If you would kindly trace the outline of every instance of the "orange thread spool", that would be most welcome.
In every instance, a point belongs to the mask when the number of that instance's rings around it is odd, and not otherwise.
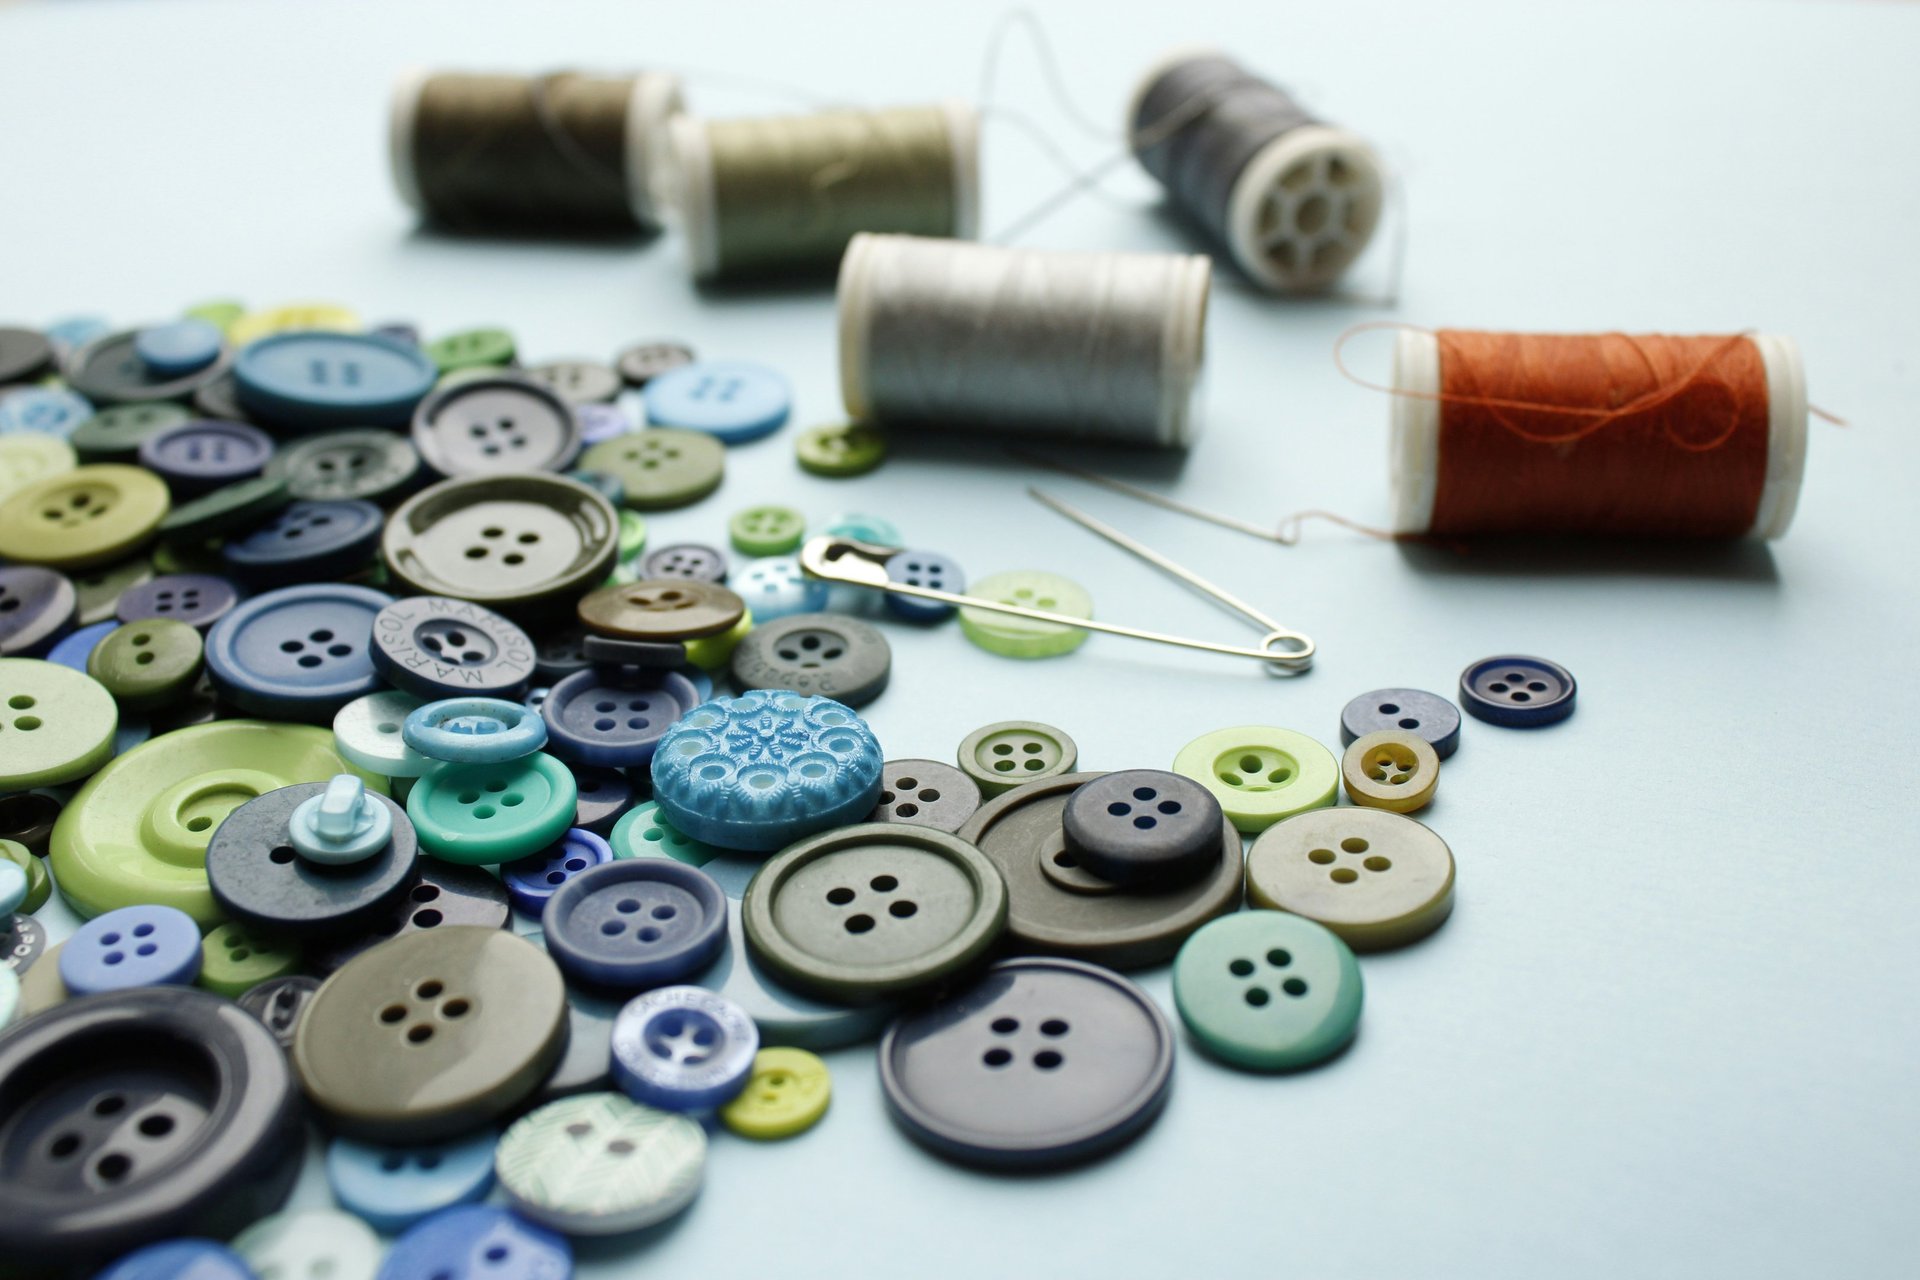
[[[1395,351],[1392,474],[1396,534],[1458,537],[1531,534],[1670,539],[1780,537],[1792,520],[1804,468],[1807,409],[1804,375],[1794,343],[1775,336],[1548,335],[1402,330]]]

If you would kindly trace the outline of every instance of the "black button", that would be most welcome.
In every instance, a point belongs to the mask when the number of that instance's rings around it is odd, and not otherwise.
[[[393,839],[378,852],[357,862],[323,865],[297,855],[288,836],[288,819],[301,803],[326,791],[328,783],[303,783],[271,791],[235,809],[217,828],[206,850],[207,881],[215,900],[229,916],[268,932],[302,938],[357,932],[386,921],[414,883],[417,841],[403,808],[369,790],[366,796],[389,809]]]
[[[1073,792],[1063,814],[1064,845],[1090,874],[1117,885],[1180,885],[1203,877],[1219,863],[1223,848],[1223,812],[1218,800],[1204,786],[1182,775],[1156,770],[1127,770],[1102,775]]]

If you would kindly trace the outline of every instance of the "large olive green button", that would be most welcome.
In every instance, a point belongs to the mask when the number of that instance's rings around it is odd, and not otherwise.
[[[1077,745],[1061,730],[1038,722],[1008,721],[987,725],[967,736],[958,749],[957,764],[979,786],[983,796],[990,798],[1031,781],[1073,773],[1077,763]]]
[[[33,483],[74,470],[77,461],[74,448],[56,436],[22,431],[0,435],[0,501]]]
[[[229,921],[208,932],[203,939],[201,969],[196,981],[202,987],[233,1000],[256,984],[296,972],[300,962],[299,949],[291,943],[262,936],[249,926]]]
[[[642,511],[661,510],[687,506],[713,493],[721,485],[725,467],[725,447],[714,437],[703,432],[669,428],[650,428],[613,437],[588,449],[576,463],[579,468],[611,475],[623,484],[625,505]]]
[[[111,758],[119,717],[112,696],[98,681],[65,666],[36,659],[0,658],[0,790],[13,791],[74,781],[94,772]]]
[[[613,505],[590,487],[555,475],[532,474],[476,476],[440,482],[412,497],[390,516],[382,539],[385,561],[398,584],[414,594],[446,596],[485,604],[520,616],[557,609],[603,578],[615,562],[619,527]]]
[[[26,875],[27,883],[26,897],[18,909],[29,914],[38,911],[47,901],[51,892],[51,880],[43,860],[32,855],[28,849],[17,841],[0,839],[0,857],[19,866]]]
[[[1180,750],[1172,765],[1173,771],[1198,781],[1216,796],[1228,818],[1242,832],[1258,832],[1286,817],[1335,803],[1340,780],[1339,766],[1330,751],[1312,738],[1290,730],[1267,726],[1241,726],[1205,734]]]
[[[81,467],[25,486],[0,503],[0,558],[64,569],[80,569],[117,560],[150,539],[169,511],[167,485],[151,472],[133,466],[97,465]]]
[[[386,795],[388,780],[353,769],[335,751],[331,732],[321,728],[248,720],[232,720],[192,726],[159,736],[111,760],[76,793],[56,822],[50,842],[50,866],[63,900],[87,918],[121,906],[145,903],[177,907],[205,928],[223,918],[209,891],[205,868],[205,846],[229,812],[264,793],[303,782],[322,782],[342,772],[358,772],[370,789]]]
[[[901,824],[870,823],[829,831],[788,846],[759,870],[743,895],[742,914],[747,939],[757,959],[789,984],[841,1001],[870,1001],[924,986],[967,968],[984,956],[1006,924],[1007,890],[996,865],[970,844],[944,832]]]
[[[559,971],[540,948],[503,930],[451,925],[391,939],[357,955],[332,976],[314,996],[296,1034],[292,1058],[306,1094],[343,1133],[388,1143],[427,1142],[469,1131],[510,1109],[537,1087],[564,1050],[567,1028],[565,989]]]
[[[1292,912],[1324,924],[1357,951],[1382,950],[1415,941],[1439,927],[1451,912],[1455,877],[1454,860],[1444,840],[1419,822],[1386,810],[1358,807],[1316,810],[1275,824],[1256,840],[1247,856],[1247,894],[1254,905]]]
[[[604,587],[581,598],[576,609],[580,622],[593,632],[618,638],[657,641],[691,639],[725,633],[739,625],[747,613],[741,597],[718,584],[680,579],[658,579]]]
[[[196,627],[171,619],[150,619],[122,625],[100,640],[88,657],[88,674],[101,683],[125,711],[140,713],[156,711],[184,699],[191,691],[203,668],[203,641]]]

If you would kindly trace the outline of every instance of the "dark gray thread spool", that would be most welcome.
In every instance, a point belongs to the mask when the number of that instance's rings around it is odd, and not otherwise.
[[[1306,291],[1327,288],[1364,250],[1380,219],[1383,186],[1381,168],[1372,148],[1355,134],[1318,122],[1287,94],[1219,52],[1188,52],[1171,55],[1146,73],[1137,89],[1126,121],[1131,146],[1138,161],[1165,186],[1181,209],[1231,252],[1236,263],[1261,286],[1277,291]]]

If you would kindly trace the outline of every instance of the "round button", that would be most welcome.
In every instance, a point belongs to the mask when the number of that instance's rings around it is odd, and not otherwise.
[[[580,426],[583,445],[592,446],[633,430],[634,425],[623,408],[617,404],[594,404],[574,404],[575,417]]]
[[[503,1135],[495,1155],[499,1182],[519,1214],[572,1235],[612,1235],[654,1225],[681,1211],[697,1196],[703,1181],[707,1142],[700,1124],[684,1116],[644,1106],[612,1093],[592,1093],[552,1102],[519,1120]]]
[[[384,796],[368,793],[364,802],[380,806],[388,821],[389,838],[366,857],[345,863],[322,863],[298,853],[290,828],[301,805],[326,795],[330,783],[311,782],[278,788],[238,806],[214,831],[205,851],[205,873],[212,896],[224,913],[268,933],[300,938],[338,935],[367,930],[388,918],[413,885],[417,848],[416,838],[400,807]]]
[[[542,913],[541,924],[549,953],[570,978],[602,988],[637,990],[686,980],[708,966],[726,942],[727,900],[719,887],[699,870],[675,861],[636,858],[609,862],[577,873],[554,890]]]
[[[876,427],[855,423],[838,423],[812,427],[795,438],[796,457],[801,468],[813,474],[833,478],[846,478],[871,472],[880,466],[887,454],[886,434]]]
[[[1151,998],[1117,974],[1073,960],[1033,958],[1004,961],[994,966],[979,983],[929,1010],[904,1017],[890,1026],[879,1047],[882,1089],[891,1114],[911,1136],[942,1156],[992,1167],[1019,1168],[1064,1164],[1092,1158],[1126,1142],[1156,1119],[1168,1094],[1174,1055],[1173,1031]]]
[[[1573,714],[1577,688],[1571,671],[1542,657],[1502,656],[1482,660],[1465,669],[1460,679],[1460,701],[1469,714],[1487,723],[1511,728],[1535,728],[1557,723]],[[0,506],[0,520],[4,520],[6,508]]]
[[[187,987],[135,989],[59,1004],[10,1029],[0,1040],[0,1168],[6,1169],[7,1212],[0,1215],[0,1254],[17,1266],[70,1268],[100,1263],[142,1243],[175,1235],[227,1236],[284,1201],[300,1169],[304,1138],[300,1108],[283,1052],[260,1024],[229,1001]]]
[[[729,537],[733,546],[744,554],[754,556],[774,556],[788,554],[798,549],[805,535],[805,516],[793,507],[766,505],[749,508],[736,513],[729,521]]]
[[[44,858],[48,855],[51,832],[55,823],[63,811],[64,799],[59,793],[48,791],[15,791],[9,794],[0,794],[0,839],[16,842],[34,856]]]
[[[571,405],[611,402],[624,387],[621,375],[608,365],[586,360],[554,360],[526,367],[520,371],[522,377],[544,387]]]
[[[320,580],[351,575],[367,566],[379,548],[385,515],[370,502],[356,501],[293,502],[251,529],[224,542],[220,551],[222,562],[239,579],[253,587]]]
[[[289,493],[295,500],[362,500],[386,504],[413,488],[420,474],[420,457],[407,438],[380,428],[352,428],[310,436],[285,444],[268,464],[267,474],[285,481]]]
[[[1351,742],[1342,758],[1342,775],[1347,793],[1353,804],[1407,813],[1416,811],[1431,803],[1436,790],[1440,767],[1438,753],[1424,739],[1402,729],[1372,732]]]
[[[606,841],[591,832],[576,828],[567,832],[561,839],[535,855],[501,866],[501,876],[515,907],[530,916],[538,917],[556,891],[574,877],[590,868],[611,862],[614,856]]]
[[[616,367],[624,380],[630,385],[640,387],[657,377],[672,370],[693,363],[694,352],[684,344],[670,341],[637,343],[623,350],[616,359]]]
[[[42,655],[75,626],[78,614],[78,597],[74,584],[61,573],[35,566],[0,566],[0,657],[21,657]]]
[[[384,1141],[432,1141],[466,1132],[510,1109],[542,1081],[564,1049],[565,998],[559,972],[540,949],[499,929],[445,926],[386,941],[356,956],[330,978],[313,999],[297,1034],[292,1058],[308,1096],[344,1134]]]
[[[63,364],[63,377],[72,391],[97,405],[184,399],[201,386],[225,372],[228,361],[224,356],[186,374],[158,374],[148,368],[136,352],[139,330],[131,330],[99,336],[72,353]]]
[[[907,549],[890,557],[885,564],[890,581],[906,585],[964,595],[967,590],[965,574],[956,563],[939,553]],[[884,598],[886,607],[899,618],[916,623],[942,622],[956,611],[953,605],[888,592]]]
[[[404,693],[388,690],[364,696],[346,704],[335,716],[333,727],[335,746],[341,756],[355,767],[388,778],[417,777],[428,771],[435,763],[404,744],[403,727],[406,716],[421,705],[418,699]]]
[[[152,619],[119,626],[102,639],[89,654],[86,671],[113,697],[123,711],[142,714],[160,710],[184,700],[199,679],[203,668],[203,643],[199,631],[182,621]]]
[[[575,826],[605,838],[610,836],[617,822],[633,807],[637,793],[634,785],[625,774],[614,768],[578,767],[574,768],[578,797]]]
[[[880,790],[882,753],[870,729],[849,708],[828,699],[774,691],[707,701],[682,718],[660,742],[651,767],[656,799],[662,814],[676,827],[694,838],[728,849],[771,851],[815,832],[852,823],[872,809]]]
[[[511,332],[496,328],[476,328],[455,332],[425,345],[424,350],[436,363],[442,374],[462,369],[511,365],[517,356],[516,344]]]
[[[78,596],[80,625],[86,626],[113,618],[121,598],[126,592],[151,580],[156,571],[151,559],[136,555],[111,565],[76,573],[73,580]]]
[[[431,390],[438,371],[420,350],[362,333],[284,332],[246,345],[232,365],[240,405],[262,420],[301,430],[351,426],[404,426],[420,401]]]
[[[929,985],[975,964],[997,940],[1006,922],[1007,890],[997,867],[973,846],[947,833],[897,824],[865,824],[825,833],[793,844],[768,861],[742,898],[743,916],[752,952],[784,982],[840,1000],[870,1000]]]
[[[353,333],[362,329],[362,322],[354,312],[340,305],[322,302],[297,302],[244,313],[226,325],[228,341],[235,346],[242,346],[276,334],[300,332]]]
[[[21,433],[0,436],[0,500],[35,482],[70,471],[78,464],[74,446],[56,437]]]
[[[646,382],[643,394],[648,421],[655,426],[704,431],[729,444],[746,442],[769,435],[786,423],[791,407],[791,390],[784,376],[764,366],[742,362],[697,362],[659,375]]]
[[[56,387],[0,388],[0,433],[29,433],[42,434],[64,440],[93,414],[93,406],[84,398],[67,389]]]
[[[165,541],[159,551],[191,547],[195,544],[247,528],[269,517],[290,501],[284,479],[263,475],[233,482],[175,506],[160,523],[159,531]],[[169,572],[186,566],[166,565]]]
[[[715,993],[694,986],[672,986],[648,992],[627,1003],[616,1019],[611,1041],[614,1077],[626,1095],[641,1103],[671,1111],[709,1111],[731,1100],[743,1089],[759,1046],[755,1024],[739,1007]]]
[[[228,922],[208,932],[201,942],[202,957],[198,985],[219,995],[236,1000],[260,984],[292,975],[299,965],[300,957],[297,947],[281,941],[270,941],[238,922]]]
[[[315,972],[330,973],[387,938],[414,935],[448,926],[463,925],[504,930],[511,918],[509,894],[498,877],[481,868],[421,858],[416,865],[417,879],[387,918],[363,933],[351,933],[308,948],[308,964]]]
[[[165,401],[107,407],[75,427],[67,442],[83,461],[90,463],[135,463],[142,443],[158,432],[192,421],[194,416],[185,406]]]
[[[112,696],[99,682],[59,664],[24,658],[0,658],[0,748],[0,788],[16,790],[67,783],[90,775],[112,759],[119,716]]]
[[[263,430],[243,423],[192,419],[157,431],[143,439],[137,454],[140,464],[163,478],[175,496],[183,499],[260,473],[274,450],[273,442]]]
[[[1023,949],[1070,955],[1120,968],[1135,968],[1171,959],[1187,936],[1209,920],[1239,907],[1242,875],[1238,836],[1224,819],[1219,824],[1224,854],[1205,877],[1181,886],[1122,886],[1093,877],[1065,846],[1064,813],[1075,790],[1105,775],[1072,774],[1025,785],[989,801],[956,833],[988,855],[1005,878],[1009,895],[1008,936]]]
[[[158,378],[174,377],[192,374],[217,360],[224,350],[224,334],[219,328],[202,320],[188,318],[161,324],[148,326],[137,331],[134,341],[135,355],[152,375]]]
[[[759,1141],[789,1138],[812,1128],[825,1114],[831,1099],[831,1076],[823,1060],[802,1049],[781,1047],[760,1050],[756,1055],[748,1083],[739,1095],[720,1110],[721,1121],[734,1133]]]
[[[1395,730],[1416,734],[1430,745],[1441,761],[1449,758],[1458,747],[1461,721],[1459,709],[1447,699],[1421,690],[1404,688],[1387,688],[1361,694],[1350,701],[1343,710],[1341,718],[1341,742],[1348,746],[1357,738],[1380,731]]]
[[[328,723],[345,703],[378,690],[381,683],[369,655],[374,618],[393,598],[370,588],[333,584],[312,584],[278,589],[250,599],[226,615],[207,633],[206,669],[219,695],[244,710],[269,717]]]
[[[988,725],[968,735],[961,744],[956,759],[961,769],[977,783],[983,795],[990,798],[1027,782],[1072,773],[1077,763],[1077,745],[1061,730],[1038,722],[1009,721]]]
[[[572,601],[590,584],[603,580],[614,563],[617,546],[617,518],[611,505],[592,488],[555,476],[524,474],[453,479],[427,488],[403,504],[388,520],[383,549],[387,565],[397,582],[412,594],[450,596],[489,605],[517,615],[547,611]]]
[[[572,465],[581,448],[579,426],[567,401],[546,387],[514,374],[470,379],[441,389],[421,403],[413,418],[412,441],[425,463],[443,476],[472,476],[533,471],[562,471]]]
[[[556,755],[573,763],[639,768],[649,764],[661,739],[683,715],[703,701],[695,687],[677,671],[638,667],[615,669],[596,667],[569,676],[553,687],[539,709]]]
[[[1128,770],[1106,774],[1080,787],[1069,799],[1062,818],[1065,847],[1089,874],[1116,885],[1180,885],[1208,876],[1221,860],[1223,815],[1218,801],[1202,785],[1180,775],[1154,770]]]
[[[806,576],[796,558],[780,557],[751,563],[733,578],[733,587],[761,624],[797,614],[823,612],[829,603],[831,588],[825,580]]]
[[[363,861],[379,853],[392,838],[393,817],[385,800],[368,795],[362,778],[347,772],[330,779],[320,794],[307,797],[295,807],[288,819],[288,837],[296,853],[312,863],[327,865],[345,865]]]
[[[224,1246],[210,1240],[176,1239],[149,1245],[125,1256],[97,1275],[96,1280],[254,1280],[254,1273],[240,1256]]]
[[[619,639],[597,635],[585,635],[580,647],[588,662],[598,666],[621,668],[640,668],[652,670],[672,670],[686,665],[686,645],[676,641],[651,641]]]
[[[233,609],[241,600],[237,589],[226,579],[206,574],[189,573],[164,575],[129,587],[120,595],[113,613],[121,623],[131,623],[147,619],[168,619],[184,622],[204,632]]]
[[[292,1275],[323,1276],[331,1280],[375,1280],[383,1248],[371,1229],[357,1217],[329,1209],[278,1212],[258,1221],[234,1238],[233,1246],[255,1274],[262,1277]]]
[[[14,912],[36,913],[47,901],[52,891],[52,884],[43,859],[35,856],[26,846],[15,840],[0,838],[0,862],[15,868],[20,872],[18,901],[0,911],[0,925],[4,925]]]
[[[981,648],[1001,656],[1020,658],[1042,658],[1070,653],[1084,643],[1089,633],[1082,629],[964,606],[959,611],[960,627],[968,639]],[[994,574],[973,584],[970,596],[1067,616],[1091,619],[1093,615],[1092,599],[1084,589],[1064,577],[1043,571],[1027,570]]]
[[[1247,856],[1247,892],[1252,904],[1298,914],[1327,926],[1356,951],[1383,950],[1415,941],[1442,925],[1452,910],[1455,874],[1453,857],[1444,840],[1422,824],[1387,810],[1355,807],[1309,812],[1272,827],[1253,844]]]
[[[1264,1072],[1308,1068],[1335,1055],[1354,1039],[1362,1009],[1364,984],[1354,954],[1336,935],[1311,920],[1281,911],[1240,912],[1210,923],[1186,941],[1173,966],[1173,992],[1179,1015],[1197,1041],[1211,1054],[1234,1065]]]
[[[880,799],[867,821],[911,824],[948,832],[957,831],[980,806],[982,799],[978,785],[965,774],[936,760],[909,759],[884,762]]]
[[[470,865],[493,864],[516,860],[554,842],[572,825],[578,793],[569,770],[551,756],[538,752],[509,762],[486,764],[449,764],[418,780],[408,797],[407,810],[423,850],[445,861]]]
[[[817,613],[791,616],[758,625],[735,648],[730,665],[735,684],[743,690],[786,690],[829,697],[853,708],[875,700],[886,689],[891,673],[891,646],[876,628],[860,620],[837,615]]]
[[[746,614],[743,600],[724,586],[669,578],[601,588],[580,599],[577,610],[580,621],[590,630],[618,638],[662,641],[683,640],[720,634],[734,628]]]
[[[0,503],[0,557],[62,569],[81,569],[115,561],[146,542],[160,525],[170,506],[166,487],[159,478],[142,468],[116,465],[96,465],[77,468],[22,487]]]
[[[250,988],[235,999],[239,1005],[263,1024],[273,1035],[283,1049],[291,1049],[298,1026],[313,995],[319,989],[320,979],[301,974],[270,979]]]
[[[616,858],[652,857],[668,859],[698,867],[722,855],[722,850],[693,839],[676,829],[660,812],[657,802],[648,801],[635,806],[615,826],[609,842]]]
[[[564,1238],[526,1221],[505,1209],[490,1205],[465,1205],[435,1213],[415,1224],[393,1244],[379,1272],[378,1280],[569,1280],[573,1273],[571,1250]]]
[[[382,676],[398,687],[428,700],[465,695],[509,699],[523,693],[535,672],[535,647],[527,633],[514,623],[480,604],[445,597],[421,596],[399,600],[385,607],[374,621],[373,663]]]
[[[59,964],[61,980],[72,995],[90,995],[142,986],[190,985],[198,975],[201,959],[200,932],[192,919],[174,908],[138,904],[105,913],[83,924],[62,947]]]
[[[0,385],[28,382],[51,370],[56,358],[54,347],[47,336],[35,330],[17,327],[0,327]]]
[[[717,490],[725,474],[725,448],[716,438],[701,432],[655,427],[622,435],[593,446],[580,456],[579,466],[610,475],[623,484],[626,505],[640,511],[668,510],[693,504]]]
[[[547,728],[538,714],[524,704],[495,698],[459,697],[429,703],[408,713],[401,730],[405,744],[432,760],[464,764],[503,764],[537,752],[547,743]]]
[[[328,1184],[339,1205],[381,1232],[398,1234],[432,1213],[482,1199],[493,1184],[494,1133],[486,1131],[440,1143],[400,1147],[378,1146],[345,1138],[335,1138],[328,1146],[325,1163]]]
[[[638,572],[641,579],[657,580],[674,579],[699,582],[722,583],[726,581],[728,565],[725,553],[717,547],[696,543],[682,543],[661,547],[647,554],[640,564]]]
[[[1240,726],[1206,734],[1183,747],[1173,760],[1173,771],[1194,780],[1211,791],[1230,820],[1243,832],[1258,832],[1282,819],[1336,802],[1340,775],[1338,763],[1326,748],[1306,735],[1271,726]]]

